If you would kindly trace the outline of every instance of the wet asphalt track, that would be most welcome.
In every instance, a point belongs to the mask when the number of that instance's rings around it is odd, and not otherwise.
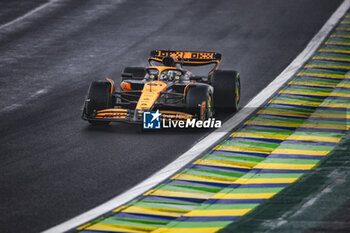
[[[129,65],[144,65],[151,49],[168,49],[209,50],[223,53],[222,69],[237,69],[242,74],[242,107],[271,81],[290,63],[325,22],[342,1],[312,0],[294,0],[284,1],[276,0],[224,1],[194,1],[186,0],[176,1],[70,0],[56,1],[37,13],[7,27],[1,28],[3,24],[9,22],[46,1],[35,1],[25,4],[19,0],[10,2],[2,0],[0,5],[0,214],[0,232],[38,232],[75,216],[104,202],[136,184],[175,159],[210,131],[166,131],[142,133],[136,125],[113,124],[109,127],[95,128],[80,119],[81,107],[91,80],[109,77],[118,82],[122,67]],[[219,118],[224,119],[229,116],[223,113]]]

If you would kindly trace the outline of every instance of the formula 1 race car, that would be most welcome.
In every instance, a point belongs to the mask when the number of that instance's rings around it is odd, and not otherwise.
[[[112,121],[116,121],[132,123],[142,123],[143,113],[146,111],[159,111],[161,119],[170,120],[183,120],[196,118],[201,120],[205,120],[213,117],[214,112],[222,110],[234,112],[237,111],[240,98],[240,80],[239,73],[235,71],[228,71],[218,70],[221,60],[221,54],[212,52],[198,52],[182,51],[156,50],[151,52],[148,68],[138,67],[126,67],[121,75],[120,91],[116,91],[115,83],[110,79],[95,81],[91,83],[83,109],[82,118],[94,125],[99,125],[108,124]],[[182,67],[187,66],[196,66],[209,65],[212,63],[214,66],[207,76],[197,76]]]

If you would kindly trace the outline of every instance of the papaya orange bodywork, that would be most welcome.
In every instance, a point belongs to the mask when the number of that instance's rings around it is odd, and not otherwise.
[[[114,88],[114,81],[108,78],[105,79],[111,84],[111,94],[113,94]]]
[[[130,83],[124,81],[122,82],[121,83],[121,89],[124,91],[131,91],[132,90],[131,85]]]
[[[141,110],[143,111],[148,110],[152,107],[154,103],[158,98],[159,97],[161,92],[166,90],[167,89],[167,85],[165,82],[159,81],[151,81],[153,82],[149,82],[144,85],[140,98],[136,107],[136,109]]]
[[[127,116],[128,110],[126,109],[117,109],[114,108],[110,109],[106,109],[98,111],[96,116],[95,118],[99,119],[108,118],[125,119]]]

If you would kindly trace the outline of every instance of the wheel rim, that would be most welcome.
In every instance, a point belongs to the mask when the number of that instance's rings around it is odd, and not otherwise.
[[[201,107],[200,118],[201,120],[205,120],[211,118],[213,113],[212,110],[212,108],[213,104],[211,95],[208,95],[208,96],[207,100],[202,102]]]
[[[200,114],[200,120],[205,120],[207,112],[207,106],[206,101],[203,101],[201,105]]]
[[[238,79],[237,81],[236,86],[236,98],[238,103],[240,98],[240,92],[239,94],[240,89],[239,85],[240,87],[240,83]]]
[[[212,112],[212,107],[213,103],[212,102],[212,98],[210,94],[207,101],[208,102],[207,107],[207,119],[212,117],[213,113]]]
[[[238,108],[238,104],[240,99],[240,92],[239,94],[240,90],[240,82],[238,78],[236,81],[235,100],[235,107]]]

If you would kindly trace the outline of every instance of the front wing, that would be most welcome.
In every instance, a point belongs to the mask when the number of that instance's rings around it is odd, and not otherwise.
[[[84,109],[82,117],[84,120],[93,121],[107,121],[120,122],[131,123],[142,124],[143,120],[143,111],[127,109],[117,108],[112,108],[110,109],[106,109],[98,111],[93,114],[89,116],[85,113],[85,109]],[[161,120],[167,120],[165,121],[174,120],[183,120],[192,119],[196,116],[186,113],[177,111],[174,111],[160,110],[161,116]]]

